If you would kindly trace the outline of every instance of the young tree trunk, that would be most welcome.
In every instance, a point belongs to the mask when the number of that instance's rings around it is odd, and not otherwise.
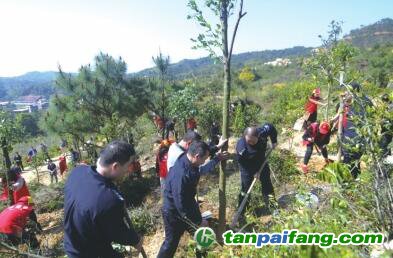
[[[40,179],[39,174],[38,167],[35,167],[35,168],[37,179],[38,184],[40,184]]]
[[[339,101],[340,99],[339,106],[339,112],[338,129],[337,138],[338,142],[338,146],[337,161],[340,162],[341,162],[342,150],[342,133],[343,127],[342,129],[343,123],[342,125],[343,121],[344,104],[344,100],[343,96],[340,95]],[[344,77],[346,68],[346,66],[344,63],[344,71],[341,71],[340,73],[339,84],[340,82],[340,87],[343,86]]]
[[[328,82],[328,91],[327,102],[325,114],[325,120],[328,121],[329,114],[330,104],[331,87],[331,80],[329,77]]]
[[[32,165],[34,168],[36,172],[37,180],[38,183],[40,183],[39,171],[38,169],[39,165],[39,161],[38,160],[37,155],[33,157],[31,161]]]
[[[162,115],[161,113],[161,118],[164,123],[164,130],[162,130],[162,139],[166,138],[165,137],[165,127],[166,123],[165,114],[165,93],[164,80],[163,76],[165,75],[161,74],[161,91],[162,89],[161,95],[162,101],[161,105],[162,105],[161,109]]]
[[[11,161],[9,155],[9,153],[7,147],[7,142],[5,138],[3,138],[1,142],[2,149],[5,165],[7,170],[5,174],[6,178],[6,182],[8,191],[9,204],[12,205],[14,204],[13,195],[13,191],[10,186],[8,176],[11,169]]]
[[[343,127],[342,129],[343,124],[343,120],[344,104],[343,98],[344,97],[340,96],[340,103],[339,112],[338,129],[337,139],[338,141],[338,148],[337,161],[340,162],[341,162],[342,150],[342,133]]]
[[[223,102],[223,108],[222,112],[223,116],[222,133],[223,138],[226,139],[228,138],[229,121],[228,110],[229,112],[230,94],[231,81],[230,70],[230,63],[228,49],[228,1],[224,0],[221,6],[221,14],[220,18],[222,27],[222,45],[224,64],[224,80],[223,89],[224,93]],[[226,179],[225,174],[226,162],[224,161],[220,162],[219,182],[219,224],[218,229],[219,241],[221,241],[221,237],[225,230],[226,222]]]

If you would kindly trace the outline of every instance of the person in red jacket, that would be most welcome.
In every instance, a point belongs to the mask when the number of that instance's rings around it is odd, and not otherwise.
[[[0,201],[7,201],[9,198],[9,191],[11,187],[11,192],[13,196],[12,200],[12,204],[13,204],[22,197],[26,196],[30,196],[30,195],[25,179],[18,173],[9,173],[8,178],[8,185],[5,175],[1,180],[2,186],[3,188],[3,192],[0,197]]]
[[[313,90],[312,94],[309,98],[307,103],[306,104],[305,109],[306,113],[305,117],[307,127],[308,126],[312,123],[316,122],[317,120],[317,115],[318,105],[326,106],[325,105],[327,104],[320,102],[321,99],[320,94],[320,90],[321,89],[317,88]]]
[[[304,173],[308,173],[308,167],[307,165],[311,157],[313,151],[314,143],[321,152],[325,160],[326,165],[331,161],[328,158],[327,144],[328,145],[330,141],[331,130],[330,132],[330,126],[328,122],[323,122],[320,124],[316,122],[309,125],[306,130],[303,136],[303,145],[308,146],[305,154],[304,161],[301,167]]]
[[[188,119],[186,127],[187,127],[187,131],[192,130],[190,131],[194,131],[197,127],[197,124],[195,119],[192,117]]]
[[[167,164],[168,154],[169,148],[172,143],[172,141],[167,140],[163,140],[160,145],[157,155],[156,160],[156,172],[160,179],[160,180],[161,191],[162,195],[165,187],[165,182],[168,170],[167,169]]]
[[[17,245],[24,243],[26,243],[33,248],[37,248],[39,245],[36,237],[34,233],[26,230],[26,226],[29,218],[33,222],[34,222],[38,230],[38,231],[42,231],[41,225],[38,223],[36,213],[35,215],[32,199],[30,196],[23,196],[13,205],[7,208],[0,213],[0,234],[12,244]]]
[[[60,174],[62,178],[63,176],[63,175],[67,170],[68,169],[67,164],[66,157],[67,156],[63,155],[61,156],[60,156],[59,160],[59,164]]]

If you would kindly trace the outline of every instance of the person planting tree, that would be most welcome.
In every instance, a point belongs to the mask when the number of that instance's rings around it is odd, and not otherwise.
[[[42,230],[41,224],[37,222],[37,217],[34,211],[34,204],[32,200],[31,196],[23,196],[13,205],[3,210],[0,214],[0,238],[5,240],[9,242],[13,245],[17,245],[25,243],[34,248],[38,248],[39,244],[34,232],[26,229],[26,227],[29,221],[33,222],[40,233]]]
[[[242,137],[238,141],[236,147],[237,158],[239,163],[241,179],[241,191],[239,195],[239,208],[247,192],[250,187],[255,176],[261,168],[264,163],[266,158],[265,155],[267,148],[267,138],[269,137],[271,141],[273,150],[277,145],[277,130],[272,124],[266,123],[261,128],[251,127],[246,128]],[[262,187],[263,200],[268,210],[270,205],[269,200],[269,195],[274,195],[274,191],[270,176],[270,169],[268,164],[265,164],[259,177]]]
[[[301,166],[302,171],[306,174],[309,172],[308,163],[312,155],[314,146],[319,149],[323,156],[327,165],[330,161],[328,157],[327,145],[329,144],[331,135],[330,126],[328,122],[322,122],[320,125],[317,121],[309,125],[305,131],[303,135],[303,145],[305,145],[307,149],[305,154],[303,163]]]
[[[307,126],[317,121],[318,105],[320,105],[325,106],[326,104],[319,101],[321,100],[320,93],[320,88],[315,88],[317,89],[314,89],[306,104],[305,109],[306,112],[305,117],[306,126]]]

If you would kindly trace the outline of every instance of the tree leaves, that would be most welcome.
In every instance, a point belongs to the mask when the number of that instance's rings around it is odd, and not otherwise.
[[[146,87],[146,82],[139,79],[127,78],[127,64],[120,58],[116,59],[106,54],[101,53],[95,57],[95,62],[94,66],[87,65],[81,67],[78,74],[73,76],[62,72],[61,67],[59,67],[59,75],[56,81],[57,87],[63,89],[64,94],[55,96],[52,100],[45,121],[50,131],[62,134],[80,135],[86,133],[96,133],[103,136],[109,140],[118,137],[120,129],[114,129],[121,121],[132,120],[144,112],[149,101],[149,95]]]

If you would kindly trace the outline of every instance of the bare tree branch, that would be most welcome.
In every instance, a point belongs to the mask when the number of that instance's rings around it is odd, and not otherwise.
[[[21,251],[14,247],[9,245],[2,241],[0,241],[0,246],[1,246],[9,250],[16,252],[16,254],[21,255],[26,255],[27,257],[36,258],[46,258],[45,256],[35,255],[36,254],[26,253]]]
[[[228,58],[230,63],[232,55],[233,48],[235,39],[237,32],[240,21],[247,13],[248,12],[243,13],[243,0],[241,0],[240,5],[240,9],[239,11],[237,20],[235,25],[234,30],[232,37],[230,49]]]

